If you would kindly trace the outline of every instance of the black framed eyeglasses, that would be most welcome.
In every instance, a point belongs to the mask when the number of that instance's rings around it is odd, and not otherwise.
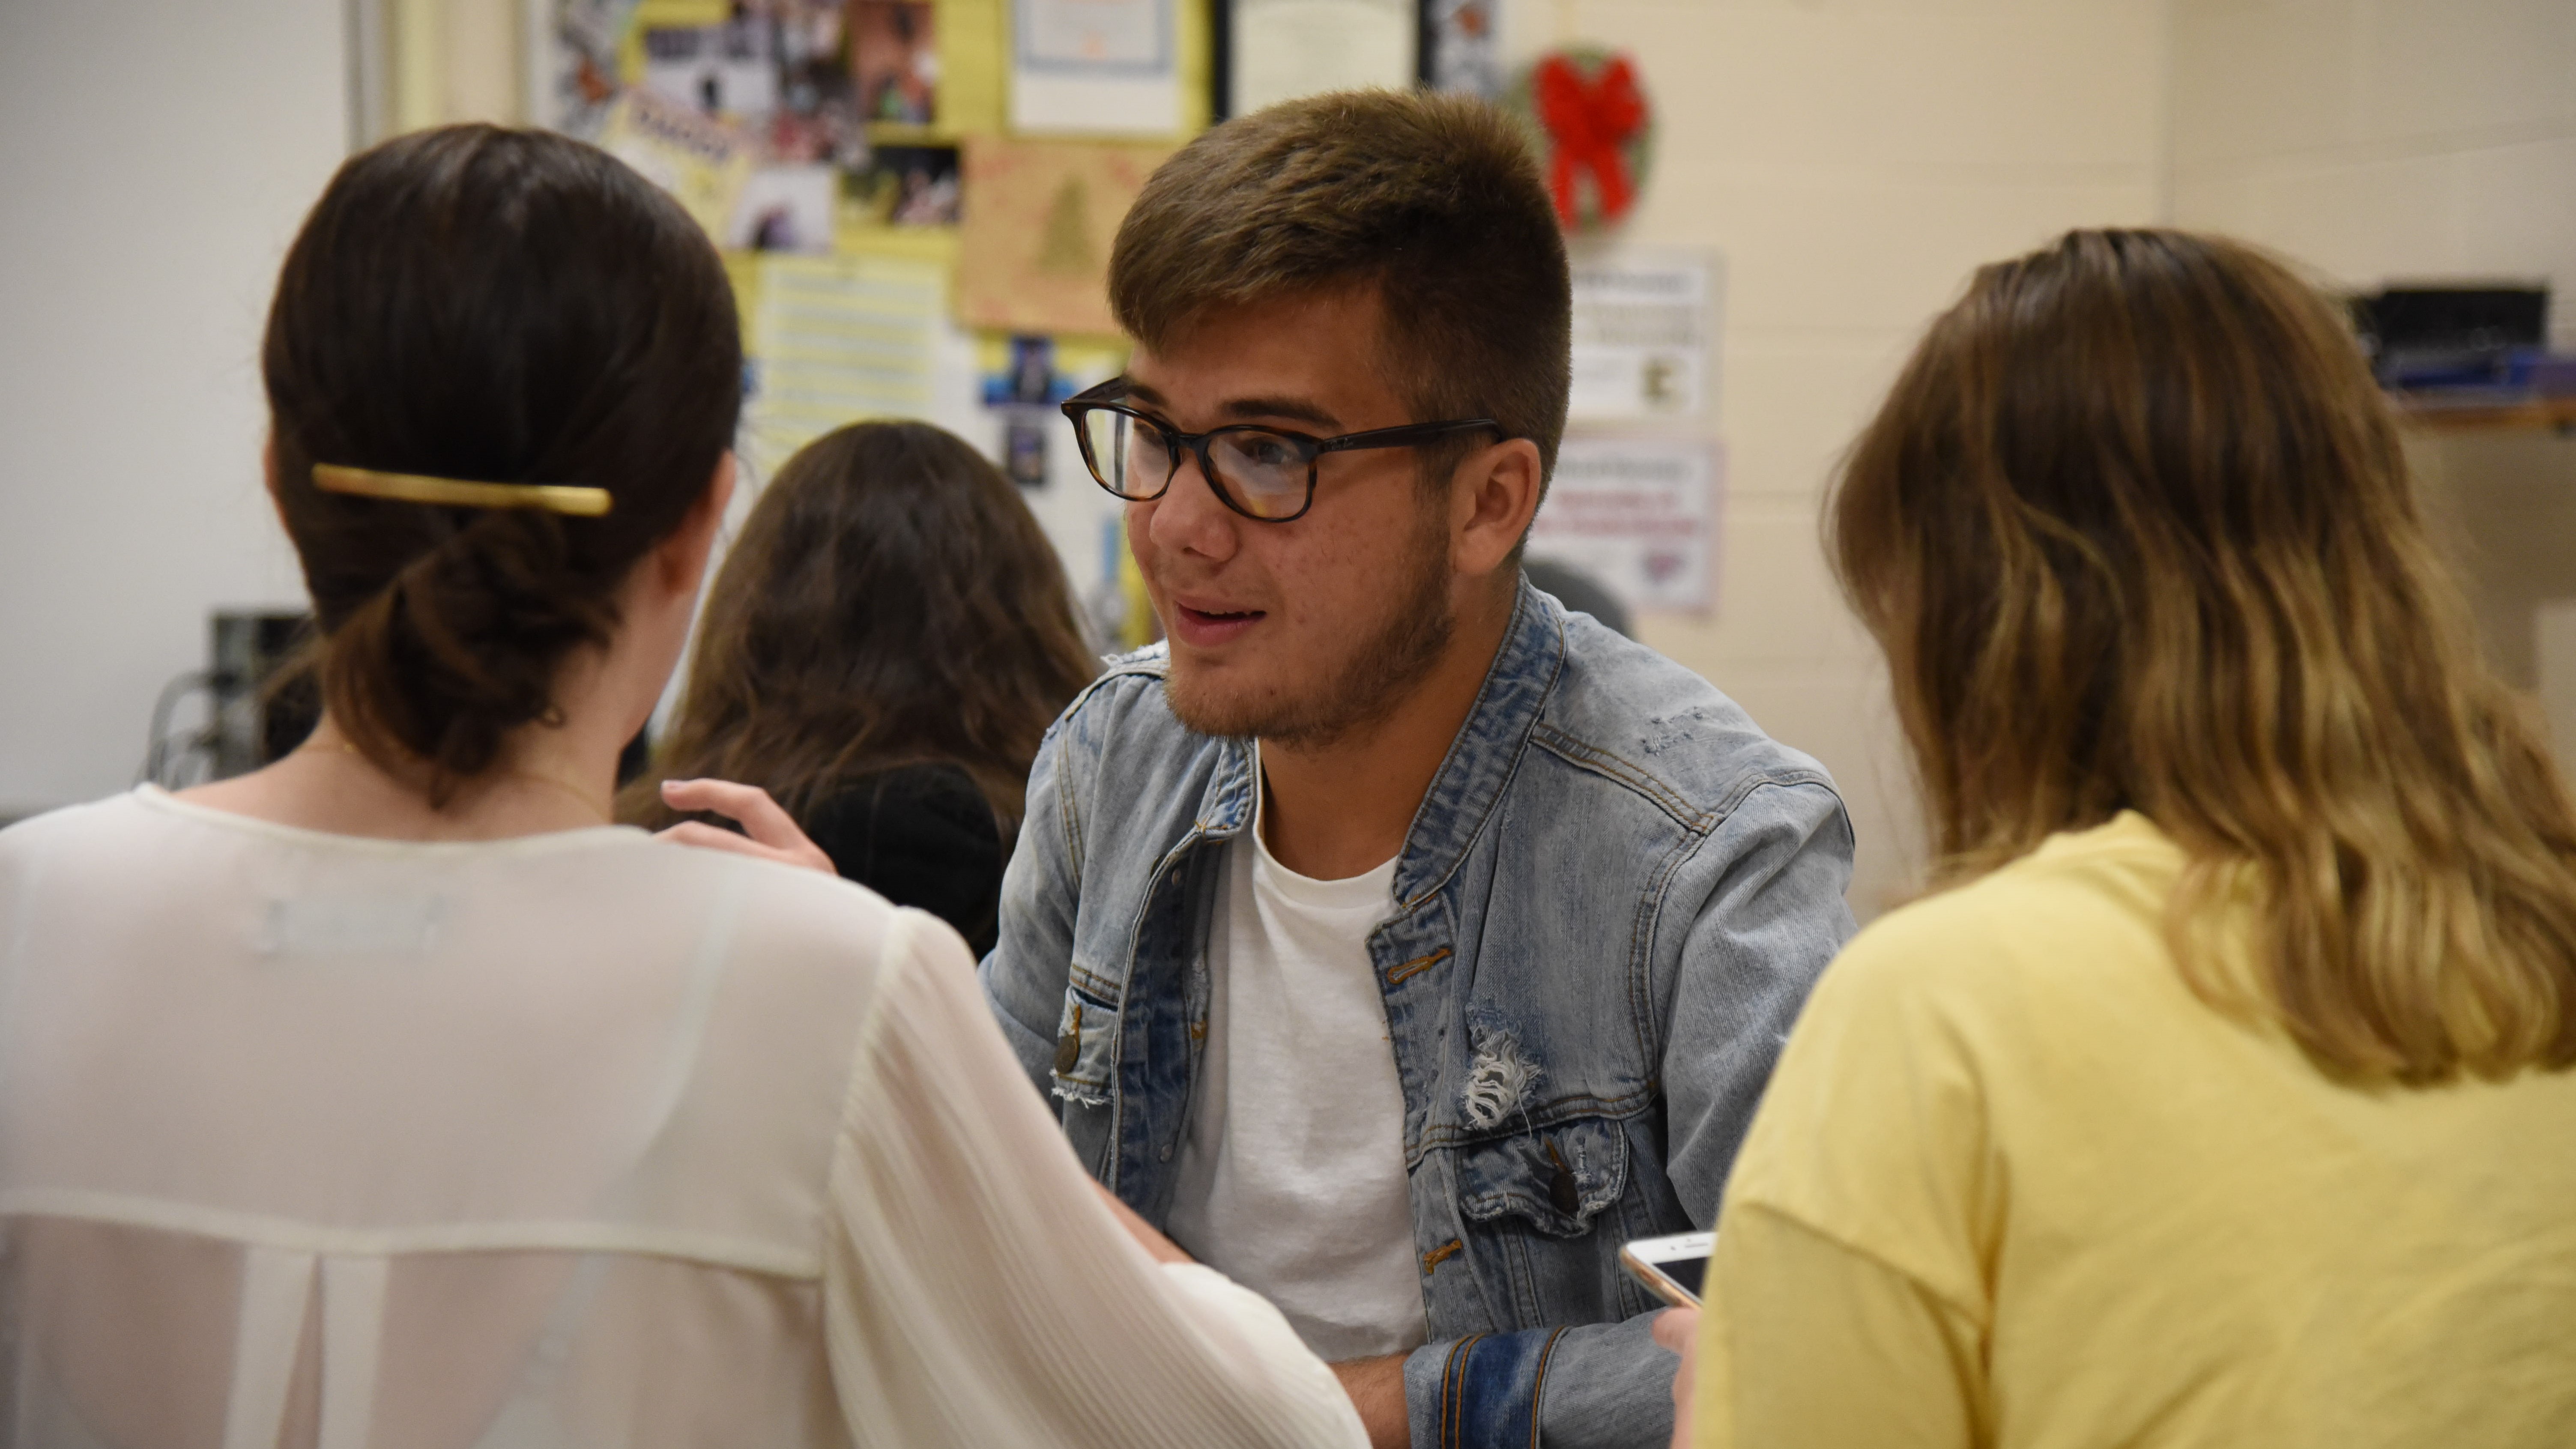
[[[1503,431],[1492,419],[1467,419],[1408,424],[1327,438],[1256,424],[1229,425],[1190,435],[1119,401],[1126,395],[1124,379],[1114,379],[1065,401],[1060,408],[1074,425],[1083,459],[1097,482],[1112,495],[1128,501],[1152,501],[1167,492],[1186,452],[1195,457],[1217,497],[1236,513],[1260,522],[1286,522],[1301,517],[1312,505],[1320,455],[1333,452],[1415,446],[1469,431]]]

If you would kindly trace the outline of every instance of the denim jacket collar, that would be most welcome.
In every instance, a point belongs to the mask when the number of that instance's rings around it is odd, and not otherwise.
[[[1563,637],[1557,614],[1540,605],[1525,580],[1516,591],[1512,616],[1467,717],[1420,804],[1408,830],[1391,889],[1400,909],[1409,909],[1439,889],[1463,861],[1514,772],[1564,659]],[[1252,746],[1246,740],[1228,739],[1201,799],[1193,832],[1172,851],[1174,859],[1203,843],[1231,841],[1253,820],[1257,783]]]
[[[1512,617],[1470,712],[1415,814],[1392,885],[1399,906],[1409,909],[1439,889],[1462,863],[1517,768],[1542,708],[1554,686],[1565,653],[1558,615],[1541,604],[1533,588],[1524,580],[1517,589]]]

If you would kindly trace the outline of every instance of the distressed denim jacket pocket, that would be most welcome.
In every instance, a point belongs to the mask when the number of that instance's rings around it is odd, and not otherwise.
[[[1545,1237],[1565,1240],[1589,1233],[1597,1216],[1619,1200],[1628,1182],[1628,1143],[1617,1123],[1587,1117],[1457,1148],[1456,1178],[1460,1212],[1469,1222],[1488,1223],[1514,1216]]]

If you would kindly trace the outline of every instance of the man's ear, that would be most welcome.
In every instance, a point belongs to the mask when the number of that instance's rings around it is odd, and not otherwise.
[[[721,456],[705,490],[693,504],[671,535],[656,550],[658,570],[666,587],[674,592],[694,594],[700,585],[736,485],[737,469],[735,456],[729,450]]]
[[[1526,534],[1541,498],[1544,478],[1540,452],[1534,440],[1516,437],[1484,448],[1462,463],[1453,494],[1453,558],[1458,572],[1474,576],[1488,575],[1505,564]]]

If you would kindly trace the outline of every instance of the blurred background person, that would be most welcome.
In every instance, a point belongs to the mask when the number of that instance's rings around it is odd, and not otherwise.
[[[351,159],[317,204],[287,257],[264,344],[271,490],[312,591],[325,715],[310,741],[266,768],[173,796],[151,785],[0,831],[0,1442],[4,1444],[1091,1445],[1358,1444],[1362,1429],[1340,1386],[1267,1303],[1178,1255],[1090,1184],[998,1034],[953,930],[828,876],[668,845],[608,823],[616,756],[660,698],[684,642],[731,485],[742,372],[733,294],[708,238],[675,202],[603,152],[560,136],[476,126],[413,133]]]
[[[2481,660],[2466,607],[2420,520],[2395,422],[2340,311],[2279,264],[2242,245],[2170,231],[2088,231],[1978,274],[1965,299],[1935,323],[1851,457],[1828,517],[1839,578],[1884,651],[1931,820],[1939,892],[1881,918],[1830,965],[1794,1031],[1730,1181],[1715,1245],[1690,1444],[1717,1446],[2563,1447],[2576,1417],[2576,814],[2529,710]]]
[[[760,786],[787,811],[844,877],[948,920],[980,955],[992,948],[1002,872],[1016,836],[1030,764],[1046,728],[1097,671],[1098,659],[1085,647],[1060,563],[1017,489],[967,443],[925,422],[873,422],[846,426],[804,447],[782,467],[759,499],[711,587],[682,698],[653,770],[621,796],[622,817],[658,829],[683,818],[660,799],[660,782],[707,777]]]
[[[1591,573],[1575,565],[1547,559],[1524,558],[1523,573],[1534,587],[1555,597],[1570,613],[1585,613],[1625,638],[1636,638],[1632,612]]]

